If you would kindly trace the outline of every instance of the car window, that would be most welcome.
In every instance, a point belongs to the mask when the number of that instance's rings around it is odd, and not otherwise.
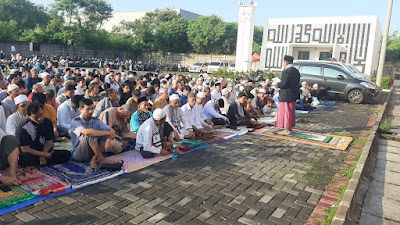
[[[201,66],[203,64],[201,63],[197,63],[193,64],[193,66]]]
[[[219,66],[220,64],[220,62],[212,62],[208,65],[213,66]]]
[[[343,74],[344,73],[340,71],[335,69],[328,68],[324,68],[324,76],[328,78],[337,78],[338,75],[342,75],[343,77],[347,77]]]
[[[301,65],[295,64],[294,67],[299,70],[300,66]]]
[[[317,76],[321,76],[321,68],[316,66],[303,66],[302,69],[302,73],[305,74],[313,75]]]

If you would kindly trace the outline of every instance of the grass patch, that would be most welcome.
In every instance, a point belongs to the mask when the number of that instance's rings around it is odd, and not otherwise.
[[[322,220],[319,224],[322,225],[329,225],[331,224],[334,217],[341,201],[347,188],[347,184],[340,186],[339,198],[337,203],[328,210],[325,211],[328,213],[328,217],[327,218]]]
[[[379,126],[378,131],[380,133],[388,133],[390,130],[392,126],[392,124],[393,118],[389,117],[391,118],[386,117],[383,121]]]

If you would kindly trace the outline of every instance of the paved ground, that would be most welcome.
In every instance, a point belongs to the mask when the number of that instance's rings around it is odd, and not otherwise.
[[[0,216],[0,224],[22,224],[26,222],[30,224],[197,224],[304,224],[320,198],[325,187],[329,183],[346,156],[346,152],[325,149],[289,141],[248,134],[219,144],[208,147],[180,157],[177,161],[168,160],[136,172],[129,174],[55,198],[47,200],[14,212]],[[328,109],[312,112],[301,117],[298,128],[318,132],[351,132],[354,136],[363,129],[378,102],[368,104],[360,105],[340,103]]]
[[[400,224],[400,216],[398,207],[400,204],[400,142],[396,141],[380,140],[380,141],[375,168],[373,175],[373,179],[370,184],[368,191],[366,195],[359,224],[366,225],[389,225]],[[394,93],[393,92],[391,103],[389,108],[388,115],[394,117],[391,131],[397,133],[400,131],[400,83],[398,87]]]

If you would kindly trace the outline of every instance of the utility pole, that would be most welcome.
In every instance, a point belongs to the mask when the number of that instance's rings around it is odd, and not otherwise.
[[[389,0],[388,8],[387,11],[385,28],[383,37],[380,55],[380,57],[377,75],[376,83],[380,88],[381,86],[382,79],[384,66],[385,63],[386,51],[388,39],[389,30],[391,17],[393,2],[393,0]]]

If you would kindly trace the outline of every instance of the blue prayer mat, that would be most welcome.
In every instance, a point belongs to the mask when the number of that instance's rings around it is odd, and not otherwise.
[[[123,170],[114,172],[105,170],[95,169],[90,167],[89,163],[83,163],[72,161],[65,163],[42,168],[43,172],[49,175],[58,177],[64,181],[72,184],[72,188],[75,189],[79,188],[104,181],[112,178],[118,176],[123,173]]]

